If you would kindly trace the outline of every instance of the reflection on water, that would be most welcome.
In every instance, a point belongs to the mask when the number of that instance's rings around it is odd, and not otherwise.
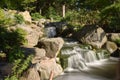
[[[62,75],[54,79],[55,80],[115,80],[116,70],[117,61],[112,60],[108,59],[104,59],[106,60],[99,61],[92,63],[88,63],[87,65],[88,67],[80,71],[72,70],[71,72],[65,73]]]

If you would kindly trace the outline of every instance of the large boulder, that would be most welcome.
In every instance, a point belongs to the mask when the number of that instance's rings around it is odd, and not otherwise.
[[[50,58],[56,57],[58,54],[64,43],[63,39],[61,38],[43,38],[39,41],[37,46],[40,47],[44,48],[46,51],[46,56]]]
[[[41,80],[45,80],[49,79],[49,78],[51,74],[52,71],[53,77],[54,78],[62,73],[63,69],[62,68],[58,63],[57,65],[55,58],[49,59],[50,58],[46,58],[42,60],[41,61],[41,62],[37,64],[36,65],[37,70],[40,72]]]
[[[106,49],[111,53],[112,53],[117,50],[118,47],[117,46],[114,42],[108,41],[106,43]]]
[[[41,48],[33,47],[23,46],[25,47],[21,47],[21,49],[25,54],[27,56],[31,54],[35,55],[34,56],[32,60],[31,59],[32,64],[34,64],[39,63],[41,59],[45,57],[46,51],[45,50]]]
[[[108,39],[112,41],[115,41],[120,39],[120,33],[108,33],[107,36],[108,34]]]
[[[15,26],[18,28],[21,28],[26,31],[27,34],[25,38],[26,38],[27,42],[27,45],[32,46],[33,46],[37,45],[39,38],[43,36],[43,32],[41,27],[39,27],[34,24],[28,24],[30,25],[24,24],[19,25],[21,24],[19,24]]]
[[[36,52],[34,57],[33,58],[32,63],[34,64],[40,62],[41,59],[45,57],[46,51],[43,49],[36,48]]]
[[[80,41],[85,44],[89,44],[96,48],[101,48],[107,40],[107,38],[105,33],[103,29],[99,27],[93,26],[86,26],[84,27],[79,31],[75,34],[75,38],[76,38]]]
[[[30,13],[27,11],[23,11],[25,12],[19,12],[20,15],[22,15],[25,21],[31,23],[32,20],[31,19]]]
[[[107,36],[110,41],[112,41],[116,43],[119,48],[120,46],[120,33],[108,33]]]
[[[41,80],[39,74],[35,68],[33,67],[29,68],[25,73],[24,71],[22,78],[21,76],[20,80]]]

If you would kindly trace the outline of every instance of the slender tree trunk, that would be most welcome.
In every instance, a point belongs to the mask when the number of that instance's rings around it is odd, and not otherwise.
[[[39,12],[41,15],[42,13],[42,11],[40,7]]]
[[[62,7],[62,15],[64,19],[65,16],[65,4],[63,4]]]

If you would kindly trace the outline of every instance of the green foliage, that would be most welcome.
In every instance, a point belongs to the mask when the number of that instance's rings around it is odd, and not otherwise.
[[[84,45],[80,45],[80,48],[84,49],[88,49],[89,50],[93,49],[91,45],[87,44],[82,44]]]
[[[105,59],[110,57],[110,53],[106,50],[102,49],[98,49],[100,50],[96,50],[96,55],[98,60],[99,59],[100,60],[101,59]]]
[[[8,11],[6,11],[2,9],[0,9],[0,16],[1,14],[0,19],[0,25],[6,27],[8,27],[12,25],[19,24],[23,23],[24,21],[24,19],[20,14],[14,13],[13,14]]]
[[[16,14],[14,15],[16,23],[21,24],[24,22],[25,22],[23,16],[19,14]]]
[[[19,80],[15,75],[10,77],[5,78],[5,80]]]
[[[15,60],[13,70],[13,74],[17,76],[20,76],[23,71],[27,69],[27,68],[30,64],[31,60],[33,56],[34,55],[30,55],[25,58],[27,59],[21,59]]]
[[[3,8],[11,9],[22,10],[29,10],[30,11],[34,9],[35,7],[34,5],[33,7],[33,2],[34,4],[36,0],[1,0],[0,3],[0,7]]]
[[[59,56],[60,60],[60,63],[63,69],[67,68],[68,66],[68,59],[69,55],[62,55],[60,52]]]
[[[53,18],[56,14],[56,12],[54,8],[53,7],[49,7],[46,15],[47,18]]]
[[[81,11],[70,11],[66,13],[66,18],[65,16],[64,21],[69,22],[67,23],[75,27],[76,31],[77,30],[81,29],[84,25],[89,25],[96,24],[100,19],[99,14],[98,16],[99,12],[100,11],[90,11],[83,9],[79,10]]]
[[[119,15],[120,11],[120,2],[116,3],[115,3],[109,6],[105,7],[102,11],[100,15],[102,19],[102,21],[105,25],[106,24],[111,28],[116,30],[120,30],[120,21],[119,23],[120,17],[120,13]]]
[[[107,6],[108,6],[113,3],[112,2],[111,0],[87,0],[81,1],[83,0],[78,0],[78,5],[77,6],[88,9],[93,10],[100,10],[106,7]]]
[[[31,13],[32,19],[35,20],[39,20],[41,18],[45,18],[42,16],[37,12],[35,13]]]
[[[12,62],[18,59],[22,59],[26,56],[24,56],[24,52],[22,52],[19,48],[15,48],[11,51],[10,52],[8,55],[9,62]]]
[[[0,7],[0,25],[2,25],[6,26],[14,24],[14,21],[11,17],[10,19],[10,14],[6,12],[2,9]]]
[[[34,55],[30,55],[25,58],[21,58],[14,60],[14,67],[12,68],[13,72],[13,74],[7,77],[5,80],[19,80],[19,78],[22,74],[29,66],[31,62],[31,60],[33,56]]]
[[[4,10],[0,8],[0,19],[1,23],[2,21],[5,17]]]
[[[26,10],[27,10],[31,12],[31,11],[35,9],[35,6],[33,4],[37,1],[35,0],[22,0],[21,5],[25,11]]]
[[[23,44],[25,43],[25,38],[24,40],[25,35],[26,35],[24,30],[20,29],[16,29],[15,31],[11,31],[7,30],[7,28],[0,26],[0,48],[3,52],[8,53],[16,47],[18,47]]]

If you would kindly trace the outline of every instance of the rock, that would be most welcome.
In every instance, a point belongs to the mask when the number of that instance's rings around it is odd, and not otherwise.
[[[42,28],[39,27],[34,24],[28,24],[30,25],[22,24],[23,25],[18,24],[17,27],[20,28],[21,28],[26,31],[27,34],[25,38],[26,38],[27,42],[27,45],[32,46],[33,46],[37,45],[39,38],[43,36]]]
[[[37,46],[45,49],[46,51],[46,56],[50,58],[53,58],[57,56],[64,43],[63,39],[61,38],[42,38],[38,43],[38,45]]]
[[[55,59],[53,58],[51,59],[47,58],[43,60],[38,64],[36,64],[36,66],[41,75],[41,80],[44,80],[49,79],[51,72],[53,72],[53,78],[54,78],[62,73],[62,71],[63,71],[61,66],[60,65],[56,63]]]
[[[120,33],[108,33],[107,36],[110,42],[111,41],[112,41],[116,43],[119,48],[120,46]]]
[[[39,23],[44,24],[46,21],[46,19],[42,18],[40,20],[39,18]]]
[[[37,21],[32,21],[32,23],[36,24],[38,26],[44,28],[44,25],[46,21],[46,19],[40,19]]]
[[[119,39],[120,41],[120,33],[110,33],[109,35],[111,40],[114,41]]]
[[[40,78],[39,74],[35,68],[33,67],[29,68],[25,73],[24,71],[22,78],[21,76],[20,80],[40,80]]]
[[[24,52],[26,56],[32,54],[34,55],[33,59],[31,60],[32,64],[34,64],[40,62],[41,58],[45,57],[46,51],[43,49],[42,49],[35,47],[28,47],[26,46],[21,48],[23,52]]]
[[[107,38],[105,33],[103,29],[99,27],[91,26],[86,26],[84,27],[79,31],[75,34],[74,33],[75,36],[74,37],[80,41],[85,44],[89,44],[96,48],[101,48],[107,40]]]
[[[27,11],[23,11],[25,12],[19,12],[20,15],[22,15],[25,21],[31,23],[32,20],[31,19],[30,13]]]
[[[43,49],[36,48],[36,52],[34,57],[32,61],[33,64],[38,63],[41,59],[41,58],[45,57],[46,51]]]
[[[111,53],[112,53],[117,50],[118,47],[117,46],[114,42],[108,41],[106,43],[106,49]]]

